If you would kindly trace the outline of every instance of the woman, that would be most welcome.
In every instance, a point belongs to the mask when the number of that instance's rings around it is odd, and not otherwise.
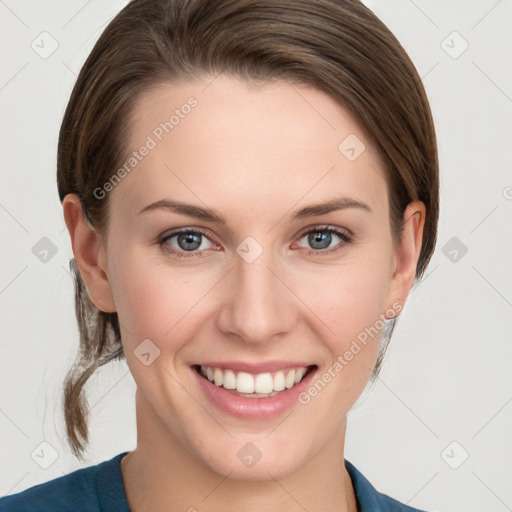
[[[0,500],[0,510],[211,510],[255,510],[376,511],[415,510],[377,491],[343,455],[347,414],[369,380],[377,377],[388,340],[414,281],[420,279],[434,250],[438,213],[438,168],[435,132],[426,95],[415,68],[395,37],[366,7],[356,0],[275,1],[133,0],[117,15],[101,36],[78,76],[60,131],[57,178],[59,194],[75,257],[70,263],[76,277],[76,307],[81,336],[79,359],[65,381],[65,413],[69,443],[77,457],[85,451],[88,435],[83,387],[96,368],[124,356],[136,383],[137,449]]]

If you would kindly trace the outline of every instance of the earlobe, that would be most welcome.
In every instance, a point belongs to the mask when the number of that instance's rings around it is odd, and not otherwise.
[[[410,290],[414,282],[418,260],[421,251],[426,210],[424,204],[420,201],[414,201],[409,204],[404,213],[404,224],[402,233],[395,247],[394,261],[395,263],[393,272],[390,278],[387,300],[388,304],[388,310],[391,309],[393,304],[399,303],[403,308]]]
[[[80,198],[75,194],[67,194],[63,201],[63,212],[66,225],[70,236],[73,253],[82,278],[86,286],[91,302],[99,309],[105,312],[112,312],[116,311],[106,267],[106,256],[101,235],[89,225],[85,219]]]

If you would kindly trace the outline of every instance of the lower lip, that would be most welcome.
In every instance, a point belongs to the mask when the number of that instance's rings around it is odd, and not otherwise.
[[[276,417],[284,413],[298,403],[298,397],[309,385],[315,373],[317,368],[311,369],[302,380],[291,388],[284,390],[278,394],[271,397],[259,398],[247,398],[234,394],[220,386],[217,386],[201,376],[193,366],[191,369],[198,379],[200,387],[208,399],[219,409],[223,412],[238,418],[251,420],[268,419]]]

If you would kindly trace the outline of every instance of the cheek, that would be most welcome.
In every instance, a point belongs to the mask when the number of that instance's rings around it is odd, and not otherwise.
[[[152,340],[161,348],[172,339],[174,349],[180,348],[175,344],[183,337],[178,335],[184,329],[200,323],[193,321],[201,312],[201,299],[212,286],[212,279],[203,273],[192,278],[184,270],[172,269],[160,260],[147,256],[147,250],[124,252],[122,257],[117,258],[115,264],[115,284],[113,288],[114,298],[123,333],[123,343],[134,345],[147,338]]]
[[[294,278],[297,285],[298,295],[303,298],[305,304],[318,315],[323,324],[326,333],[325,340],[329,343],[332,353],[338,353],[345,350],[345,345],[366,329],[373,327],[385,310],[389,278],[389,262],[383,258],[356,253],[345,259],[340,265],[319,267],[313,272],[303,269],[299,269]]]
[[[306,422],[311,423],[311,428],[316,428],[316,421],[320,418],[326,429],[335,429],[360,395],[366,385],[376,363],[384,325],[384,308],[387,286],[387,265],[373,261],[358,259],[357,263],[340,268],[338,272],[328,272],[323,279],[318,275],[303,288],[304,295],[309,290],[308,300],[312,310],[316,311],[322,322],[322,343],[327,352],[323,360],[323,365],[309,386],[299,399],[309,413]]]

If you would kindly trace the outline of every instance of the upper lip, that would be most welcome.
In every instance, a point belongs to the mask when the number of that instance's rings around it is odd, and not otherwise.
[[[244,372],[254,374],[273,372],[295,368],[312,366],[311,362],[295,361],[282,361],[273,360],[275,361],[270,361],[255,363],[251,363],[240,361],[207,361],[195,364],[214,368],[229,369],[239,372]]]

